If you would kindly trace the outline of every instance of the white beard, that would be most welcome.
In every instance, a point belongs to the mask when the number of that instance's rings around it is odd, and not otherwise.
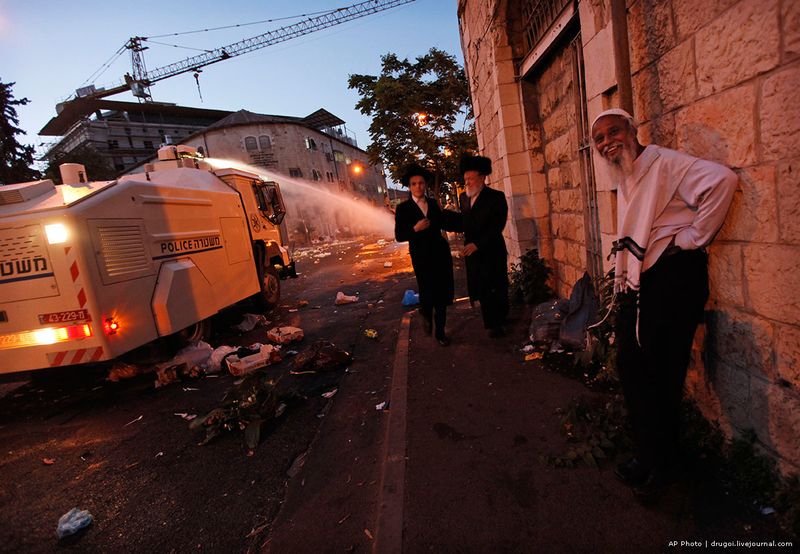
[[[636,149],[635,144],[623,144],[619,159],[614,161],[610,161],[604,158],[608,171],[613,182],[620,184],[629,176],[633,173]]]
[[[483,188],[483,186],[478,186],[480,187],[467,187],[465,193],[466,191],[467,197],[471,199],[477,195]]]

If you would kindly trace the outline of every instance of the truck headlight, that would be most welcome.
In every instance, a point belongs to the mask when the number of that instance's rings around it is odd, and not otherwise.
[[[45,231],[48,243],[51,244],[60,244],[66,242],[68,238],[68,232],[66,226],[61,223],[51,224],[45,225]]]

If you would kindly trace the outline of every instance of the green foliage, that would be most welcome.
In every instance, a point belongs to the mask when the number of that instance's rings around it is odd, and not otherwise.
[[[453,56],[432,47],[427,54],[417,57],[413,63],[406,59],[400,60],[393,52],[382,56],[382,70],[379,76],[354,74],[349,76],[349,88],[356,90],[361,98],[355,107],[373,119],[369,129],[372,142],[367,149],[371,163],[383,163],[394,181],[398,182],[405,166],[411,162],[426,166],[436,175],[436,182],[431,184],[438,198],[440,183],[460,180],[458,165],[460,154],[477,148],[468,82],[464,71]],[[459,120],[464,120],[464,127],[459,131],[455,127]]]
[[[114,169],[107,158],[98,153],[95,149],[88,145],[84,145],[68,153],[57,153],[49,158],[47,166],[44,173],[44,178],[51,179],[55,183],[60,183],[60,175],[59,166],[64,163],[78,163],[84,165],[88,178],[93,181],[112,180],[116,178],[118,172]]]
[[[538,304],[554,297],[554,293],[547,283],[552,271],[546,264],[544,260],[539,257],[537,249],[532,249],[520,257],[519,263],[512,264],[510,279],[509,297],[512,303],[523,303],[531,305]]]
[[[0,80],[0,185],[4,185],[30,181],[38,178],[39,173],[31,167],[34,161],[34,146],[20,144],[17,139],[17,135],[25,135],[24,131],[18,127],[19,121],[15,106],[24,106],[30,102],[27,98],[15,100],[12,90],[15,83],[4,83]]]

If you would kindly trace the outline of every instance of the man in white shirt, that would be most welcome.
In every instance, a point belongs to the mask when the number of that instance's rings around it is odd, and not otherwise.
[[[704,249],[713,239],[723,223],[738,182],[736,174],[722,165],[655,145],[643,146],[637,141],[635,124],[631,115],[619,108],[601,112],[592,125],[592,141],[605,162],[617,189],[617,240],[615,244],[615,285],[618,307],[616,326],[617,366],[638,452],[635,458],[617,467],[616,474],[642,498],[650,499],[667,480],[673,469],[679,432],[681,398],[696,327],[702,320],[708,293],[707,256]]]

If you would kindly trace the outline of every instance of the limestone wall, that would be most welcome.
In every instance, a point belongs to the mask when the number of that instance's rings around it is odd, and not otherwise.
[[[644,144],[654,142],[726,164],[740,174],[740,183],[729,218],[710,250],[711,298],[707,307],[707,322],[698,335],[687,387],[705,413],[732,435],[751,428],[786,471],[800,470],[800,176],[800,2],[789,0],[629,0],[627,20],[635,117],[641,122],[640,139]],[[583,223],[575,196],[581,173],[576,171],[574,110],[559,105],[559,94],[566,94],[572,80],[563,70],[564,43],[538,71],[535,79],[523,80],[518,72],[527,52],[521,46],[519,0],[460,0],[458,10],[464,54],[472,91],[480,150],[495,162],[492,185],[505,191],[511,210],[506,236],[512,257],[536,246],[555,270],[561,295],[586,259],[582,256]],[[589,119],[604,109],[619,105],[615,72],[609,0],[581,0],[578,5]],[[606,254],[615,235],[616,195],[599,159],[594,162],[603,250]]]

